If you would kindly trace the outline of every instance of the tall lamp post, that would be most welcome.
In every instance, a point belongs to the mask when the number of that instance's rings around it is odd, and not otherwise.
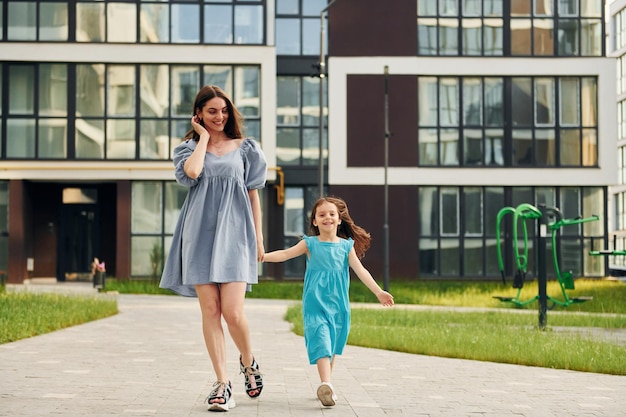
[[[383,228],[384,242],[383,282],[385,291],[389,291],[389,248],[390,244],[388,219],[389,217],[389,202],[388,181],[389,139],[391,135],[389,129],[389,106],[388,97],[389,97],[388,84],[389,72],[387,64],[384,67],[384,224]]]
[[[336,0],[331,0],[325,8],[320,11],[320,49],[319,72],[320,81],[319,84],[319,197],[324,196],[324,168],[323,147],[324,125],[324,80],[326,76],[326,67],[324,50],[325,26],[325,15],[329,8],[334,4]]]

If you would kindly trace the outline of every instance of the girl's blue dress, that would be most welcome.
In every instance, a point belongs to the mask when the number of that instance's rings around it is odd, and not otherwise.
[[[318,236],[303,236],[310,254],[307,261],[304,283],[303,302],[304,337],[310,364],[316,364],[318,359],[342,354],[347,341],[350,325],[349,285],[350,281],[348,256],[354,244],[352,239],[342,239],[337,243],[319,241]]]

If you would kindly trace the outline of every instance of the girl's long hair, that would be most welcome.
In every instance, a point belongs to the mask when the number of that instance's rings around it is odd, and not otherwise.
[[[219,86],[207,85],[200,89],[196,96],[192,110],[194,115],[201,111],[208,101],[216,97],[222,98],[226,104],[229,116],[224,129],[225,134],[232,139],[241,138],[242,136],[243,117],[226,93]],[[192,139],[198,141],[199,137],[198,133],[192,128],[185,134],[185,139]]]
[[[312,209],[309,226],[310,234],[315,235],[319,235],[319,228],[313,224],[318,207],[325,202],[331,203],[337,207],[339,216],[341,223],[338,227],[337,236],[346,239],[351,237],[354,241],[354,249],[359,259],[363,258],[371,243],[371,236],[365,229],[355,224],[349,213],[346,202],[342,199],[338,197],[329,196],[319,198],[314,205]]]

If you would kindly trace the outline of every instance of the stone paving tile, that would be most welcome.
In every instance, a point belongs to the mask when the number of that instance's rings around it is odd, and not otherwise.
[[[334,373],[334,383],[339,400],[334,408],[321,407],[315,396],[318,379],[315,367],[308,364],[302,338],[293,334],[283,317],[289,302],[251,299],[246,301],[246,310],[250,323],[254,352],[264,374],[266,386],[260,399],[252,401],[246,397],[238,367],[238,354],[228,337],[228,365],[237,404],[228,414],[236,416],[289,417],[377,417],[381,416],[410,417],[613,417],[626,416],[626,377],[416,355],[349,346],[338,360]],[[204,416],[208,414],[204,400],[211,389],[214,377],[203,341],[197,300],[174,296],[118,295],[120,313],[113,317],[0,346],[0,416],[23,417],[46,416],[126,417],[135,416],[161,417]]]

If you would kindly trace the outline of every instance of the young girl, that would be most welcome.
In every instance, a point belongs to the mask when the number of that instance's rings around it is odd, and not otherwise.
[[[353,270],[361,281],[373,292],[384,307],[394,305],[393,296],[380,288],[369,272],[364,268],[360,260],[370,245],[370,235],[362,228],[356,225],[350,216],[346,204],[342,199],[334,197],[323,197],[316,202],[312,210],[310,222],[310,236],[304,236],[300,242],[290,248],[266,253],[263,262],[282,262],[304,254],[308,255],[304,282],[303,303],[303,317],[305,342],[310,363],[316,364],[321,383],[317,390],[317,395],[323,406],[334,406],[337,399],[331,383],[331,375],[335,360],[335,355],[341,355],[347,342],[350,325],[349,282],[349,267]]]

